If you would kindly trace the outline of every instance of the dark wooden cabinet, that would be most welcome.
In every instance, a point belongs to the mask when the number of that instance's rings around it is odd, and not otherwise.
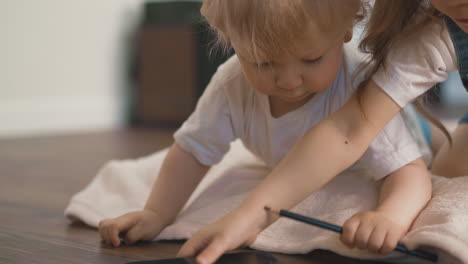
[[[228,55],[216,54],[210,55],[211,32],[201,17],[199,11],[202,2],[186,1],[176,2],[150,2],[145,5],[144,17],[138,32],[138,42],[136,50],[136,89],[134,96],[132,119],[134,124],[154,125],[167,124],[179,125],[189,116],[194,109],[197,101],[219,64],[226,60]]]

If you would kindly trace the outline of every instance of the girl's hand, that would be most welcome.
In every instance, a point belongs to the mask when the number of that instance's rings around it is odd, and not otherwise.
[[[128,213],[116,218],[110,219],[105,219],[99,222],[98,228],[102,243],[103,242],[118,247],[121,243],[120,237],[123,237],[124,242],[128,245],[140,240],[151,240],[155,238],[166,225],[161,221],[161,217],[153,211],[149,210],[143,210]]]
[[[376,211],[364,211],[356,214],[348,220],[347,220],[343,226],[343,232],[341,236],[341,241],[346,245],[352,248],[356,247],[360,249],[367,249],[372,252],[376,253],[387,254],[393,251],[396,247],[399,241],[407,231],[409,227],[406,227],[395,222],[381,213]]]
[[[256,223],[254,215],[242,214],[239,210],[230,213],[215,222],[204,227],[194,234],[181,248],[177,255],[179,257],[196,256],[196,262],[200,264],[207,264],[214,263],[224,252],[252,244],[261,230],[260,225]]]

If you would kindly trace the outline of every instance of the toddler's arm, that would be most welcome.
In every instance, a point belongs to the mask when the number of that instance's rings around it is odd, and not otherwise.
[[[343,233],[341,237],[342,242],[351,247],[356,246],[361,249],[368,249],[373,252],[388,254],[394,249],[401,238],[406,234],[414,220],[430,199],[431,195],[431,179],[423,160],[419,158],[389,175],[385,179],[381,187],[379,203],[377,207],[374,211],[367,211],[356,214],[345,223],[343,227]]]
[[[115,246],[120,246],[119,234],[123,235],[126,243],[132,243],[139,240],[152,240],[162,229],[173,221],[209,168],[201,164],[189,153],[184,152],[176,142],[171,147],[163,163],[156,181],[153,186],[149,197],[143,210],[128,213],[116,218],[102,220],[99,224],[99,232],[102,240]]]

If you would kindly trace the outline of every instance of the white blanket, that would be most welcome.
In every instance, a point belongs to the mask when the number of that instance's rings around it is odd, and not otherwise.
[[[156,239],[186,239],[203,226],[210,223],[235,208],[267,174],[268,170],[238,142],[236,142],[221,163],[212,168],[196,190],[174,223],[166,228]],[[79,220],[95,228],[101,219],[119,216],[129,211],[142,209],[167,150],[164,150],[136,160],[111,161],[104,166],[88,186],[73,196],[64,214],[72,220]],[[462,177],[451,180],[433,175],[433,199],[419,216],[410,231],[404,238],[402,242],[410,248],[423,247],[427,250],[431,250],[439,255],[439,263],[468,263],[468,177]],[[309,197],[290,211],[292,211],[340,225],[355,213],[375,207],[377,199],[377,183],[361,176],[357,170],[348,170],[338,176],[320,190]],[[338,234],[288,219],[281,218],[261,233],[251,247],[260,250],[288,253],[306,253],[316,249],[330,250],[342,255],[359,258],[373,258],[382,257],[356,249],[352,250],[343,245],[339,240]],[[394,253],[389,258],[398,258],[400,254]]]

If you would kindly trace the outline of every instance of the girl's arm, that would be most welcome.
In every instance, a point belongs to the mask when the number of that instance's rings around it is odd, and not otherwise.
[[[375,137],[400,110],[399,106],[371,80],[368,85],[363,89],[360,103],[356,94],[340,109],[311,129],[298,141],[292,149],[279,164],[253,192],[241,206],[241,208],[248,208],[252,210],[260,210],[266,205],[276,208],[291,208],[304,199],[312,192],[318,189],[338,174],[349,167],[361,157]],[[270,223],[265,222],[265,227]]]
[[[406,234],[414,220],[430,199],[432,190],[430,175],[423,160],[419,158],[394,172],[386,177],[381,187],[379,203],[377,207],[374,211],[367,211],[358,213],[343,224],[343,233],[341,237],[342,242],[351,247],[356,246],[361,249],[368,249],[373,252],[385,254],[389,253],[394,249],[401,238]]]
[[[115,246],[120,246],[119,234],[123,234],[126,243],[132,243],[139,240],[152,240],[162,229],[173,221],[209,168],[199,163],[191,154],[186,152],[175,142],[171,147],[161,167],[158,177],[153,186],[149,197],[143,210],[128,213],[116,218],[102,220],[99,224],[99,232],[102,240]]]
[[[178,255],[183,256],[197,255],[197,263],[212,263],[225,252],[243,245],[248,245],[254,241],[257,234],[277,219],[277,216],[267,215],[264,209],[265,205],[273,208],[290,209],[325,184],[334,177],[357,161],[363,154],[373,140],[385,126],[400,110],[399,106],[371,80],[363,90],[359,101],[356,94],[340,109],[311,129],[296,143],[292,149],[279,164],[246,199],[239,207],[228,215],[196,233],[181,249]]]

